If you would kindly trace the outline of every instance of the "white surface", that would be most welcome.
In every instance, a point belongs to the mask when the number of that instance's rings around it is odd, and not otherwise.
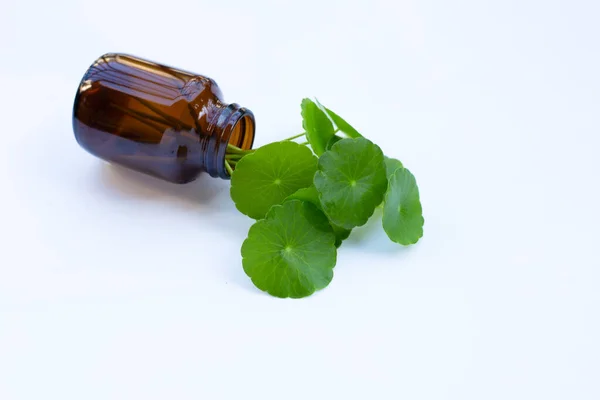
[[[0,99],[2,138],[0,149],[0,400],[187,399],[600,399],[600,302],[599,211],[600,57],[597,1],[415,1],[214,1],[129,2],[104,0],[100,2],[3,2],[0,8]],[[81,76],[93,59],[108,51],[126,52],[212,76],[228,98],[254,110],[258,121],[257,146],[300,131],[299,103],[303,96],[316,96],[410,168],[419,181],[426,220],[424,240],[410,250],[397,247],[386,239],[377,220],[354,233],[341,250],[331,287],[306,300],[276,300],[255,289],[242,271],[239,250],[251,221],[237,212],[228,197],[228,183],[206,178],[187,186],[175,186],[104,164],[77,147],[71,128],[71,104]]]

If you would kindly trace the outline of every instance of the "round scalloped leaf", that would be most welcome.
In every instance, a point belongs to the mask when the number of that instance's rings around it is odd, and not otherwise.
[[[286,199],[286,201],[296,199],[310,202],[322,211],[321,205],[319,200],[318,193],[314,185],[307,188],[300,189]],[[343,240],[347,239],[351,233],[351,229],[346,229],[338,226],[334,224],[330,221],[331,227],[336,238],[335,246],[338,247],[342,244]]]
[[[382,150],[376,145],[363,137],[354,139],[343,139],[334,144],[331,149],[322,155],[319,160],[317,173],[315,174],[314,183],[318,193],[323,210],[332,222],[341,227],[348,229],[363,225],[373,213],[375,208],[382,202],[387,186],[386,170]]]
[[[272,207],[264,220],[257,221],[250,229],[247,237],[242,246],[243,268],[256,287],[274,296],[284,298],[288,297],[295,298],[305,297],[327,286],[332,280],[336,257],[335,237],[332,231],[327,218],[317,207],[306,201],[292,200]]]
[[[311,186],[318,160],[307,147],[290,141],[282,141],[269,144],[259,148],[254,152],[245,156],[237,163],[236,168],[231,178],[231,187],[230,194],[238,210],[249,217],[256,219],[264,218],[271,207],[282,202],[287,197],[301,188]]]
[[[385,156],[384,159],[386,167],[386,171],[388,179],[397,169],[403,168],[403,165],[399,160]]]
[[[390,239],[395,242],[404,245],[408,245],[416,243],[423,235],[423,228],[424,222],[418,187],[415,178],[409,170],[404,168],[398,169],[390,176],[388,190],[386,193],[382,221],[384,230]]]
[[[326,147],[328,143],[334,135],[334,130],[332,122],[324,111],[320,109],[316,103],[309,99],[304,98],[301,105],[302,110],[303,126],[306,132],[307,139],[310,144],[313,151],[319,156],[326,151]]]

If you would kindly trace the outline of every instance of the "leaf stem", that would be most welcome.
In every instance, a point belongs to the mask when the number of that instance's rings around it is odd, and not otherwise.
[[[228,143],[226,152],[229,154],[241,154],[245,155],[246,154],[251,153],[255,150],[249,149],[251,150],[245,150],[230,144],[229,145]]]
[[[245,156],[245,154],[233,153],[228,153],[230,154],[226,154],[225,157],[228,160],[238,160]]]
[[[233,169],[232,167],[226,159],[225,161],[225,167],[230,177],[231,177],[233,173]]]
[[[304,136],[307,133],[303,132],[301,133],[288,138],[284,139],[284,141],[290,141],[297,138]]]

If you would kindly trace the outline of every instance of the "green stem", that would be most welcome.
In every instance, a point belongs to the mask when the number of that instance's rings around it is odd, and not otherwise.
[[[308,141],[304,141],[306,142],[299,143],[299,145],[307,145],[310,143]]]
[[[289,138],[284,139],[284,141],[290,141],[303,136],[307,133],[304,132],[299,134],[298,134]]]
[[[233,172],[233,168],[232,167],[226,159],[225,163],[225,167],[230,177],[231,175],[232,177]]]
[[[255,151],[251,149],[249,150],[245,150],[230,144],[227,145],[227,151],[225,151],[229,154],[247,154],[252,152]]]
[[[306,132],[303,132],[301,133],[288,138],[282,140],[285,141],[290,141],[301,137],[306,135]],[[339,133],[339,129],[336,129],[334,132],[335,135],[338,131]]]
[[[238,160],[245,156],[245,154],[238,154],[235,153],[231,154],[226,154],[225,158],[228,160]]]
[[[235,166],[241,159],[241,158],[239,159],[226,159],[225,161],[229,163],[231,167],[232,166]]]

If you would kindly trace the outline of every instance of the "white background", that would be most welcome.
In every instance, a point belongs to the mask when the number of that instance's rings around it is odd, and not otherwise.
[[[236,1],[1,1],[0,19],[0,400],[189,399],[600,399],[600,270],[599,153],[600,139],[600,4],[592,0],[552,0]],[[125,52],[211,76],[219,83],[227,99],[254,110],[258,124],[256,146],[295,134],[301,129],[299,104],[303,97],[315,96],[408,166],[418,179],[426,220],[424,240],[410,249],[389,243],[377,218],[354,233],[340,250],[334,280],[328,288],[305,300],[279,300],[256,290],[242,270],[239,249],[252,221],[237,212],[228,196],[229,182],[204,177],[191,185],[176,186],[108,165],[81,150],[72,136],[71,109],[77,85],[86,68],[104,52]]]

